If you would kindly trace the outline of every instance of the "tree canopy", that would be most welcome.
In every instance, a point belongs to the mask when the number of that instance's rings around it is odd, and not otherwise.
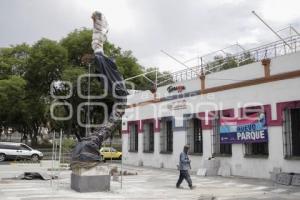
[[[84,55],[93,54],[91,46],[92,36],[92,30],[83,28],[74,30],[60,41],[55,41],[44,38],[40,39],[31,46],[25,43],[7,48],[0,48],[0,132],[9,128],[17,130],[30,138],[33,145],[37,145],[37,137],[40,133],[40,127],[47,127],[54,131],[62,128],[67,135],[71,135],[75,133],[84,135],[84,128],[78,126],[77,120],[76,109],[80,103],[86,102],[86,99],[81,99],[77,93],[78,89],[78,77],[88,73],[89,65],[92,74],[95,68],[93,61],[88,63],[83,61]],[[131,77],[147,72],[151,71],[155,68],[146,68],[140,65],[130,50],[125,50],[107,41],[104,45],[104,51],[106,55],[115,61],[120,72],[125,79]],[[71,119],[64,121],[56,121],[51,118],[50,106],[53,101],[57,101],[71,104],[75,111]],[[90,93],[93,95],[99,95],[103,93],[103,89],[99,81],[95,78],[91,78],[90,87]],[[136,84],[136,89],[144,90],[152,88],[152,84],[143,77],[140,77],[131,81]],[[65,99],[53,99],[50,94],[50,87],[52,83],[55,83],[54,91],[55,95],[67,95],[71,89],[65,81],[72,83],[72,96]],[[91,106],[91,120],[95,123],[99,122],[103,119],[103,114],[101,109]],[[80,87],[81,94],[87,95],[88,87],[88,78],[83,78]],[[67,105],[55,109],[56,114],[63,116],[69,113]],[[109,105],[113,103],[111,97],[107,97],[104,99],[98,99],[93,101],[99,102],[103,102]],[[149,73],[146,78],[154,80],[156,75]],[[87,112],[85,108],[81,113],[84,122]],[[168,76],[169,72],[158,72],[159,75],[164,74]]]

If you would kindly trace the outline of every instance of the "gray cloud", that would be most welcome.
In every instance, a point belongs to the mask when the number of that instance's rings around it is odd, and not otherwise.
[[[107,18],[110,25],[109,39],[124,49],[131,49],[142,65],[149,66],[155,66],[169,70],[182,69],[182,67],[161,53],[160,49],[164,49],[180,59],[184,60],[237,42],[241,43],[247,47],[263,41],[276,40],[275,36],[271,33],[251,14],[251,10],[255,10],[260,14],[277,29],[281,28],[289,23],[299,26],[299,16],[294,8],[297,1],[281,2],[274,0],[254,0],[250,1],[242,0],[184,0],[126,0],[122,1],[100,0],[87,1],[79,0],[70,1],[66,0],[29,0],[25,1],[17,0],[2,0],[0,4],[0,11],[1,15],[0,22],[1,31],[0,40],[0,46],[6,46],[23,42],[32,43],[42,37],[58,40],[76,28],[85,27],[91,27],[90,14],[95,10],[103,11]]]

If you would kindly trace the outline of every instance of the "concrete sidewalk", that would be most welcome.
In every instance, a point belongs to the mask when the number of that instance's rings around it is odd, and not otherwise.
[[[216,199],[220,200],[231,199],[241,200],[252,199],[287,199],[300,200],[300,187],[285,186],[275,184],[267,180],[239,178],[206,177],[192,176],[193,183],[197,187],[193,190],[190,190],[185,182],[182,185],[184,189],[176,189],[175,186],[178,176],[177,171],[172,170],[125,166],[126,170],[138,172],[139,175],[123,176],[123,186],[122,190],[120,182],[111,181],[111,191],[107,192],[89,193],[78,193],[70,189],[70,171],[55,172],[59,175],[59,180],[50,181],[34,180],[30,181],[20,180],[7,180],[6,178],[18,175],[25,171],[45,171],[52,165],[42,164],[43,165],[35,164],[12,164],[8,165],[0,165],[0,176],[2,179],[0,182],[0,200],[38,200],[43,199],[48,200],[57,200],[68,199],[76,200],[99,199],[166,199],[198,199]]]

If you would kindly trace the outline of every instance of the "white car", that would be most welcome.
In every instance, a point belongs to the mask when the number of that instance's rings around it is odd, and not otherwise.
[[[25,144],[21,143],[2,142],[0,142],[0,162],[10,159],[30,159],[33,161],[37,161],[43,158],[43,153],[37,150],[35,150]]]

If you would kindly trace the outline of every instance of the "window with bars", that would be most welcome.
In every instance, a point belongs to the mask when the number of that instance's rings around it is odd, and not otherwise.
[[[268,156],[269,152],[268,151],[268,142],[262,142],[260,143],[250,143],[244,144],[245,146],[245,156],[257,155],[257,156],[261,155],[262,156]]]
[[[159,123],[161,123],[160,142],[160,152],[163,153],[172,153],[173,151],[173,125],[172,120],[163,120]]]
[[[220,115],[217,115],[212,121],[213,128],[212,141],[212,155],[215,156],[220,156],[225,155],[223,156],[228,156],[232,155],[232,145],[230,144],[221,144],[220,141]],[[230,116],[225,116],[228,117]]]
[[[269,154],[269,149],[268,142],[261,142],[257,143],[248,143],[244,144],[244,154],[246,157],[249,156],[268,156]],[[251,116],[255,114],[259,114],[264,112],[245,112],[246,116]],[[263,114],[266,115],[266,113]]]
[[[283,134],[284,154],[285,158],[294,157],[300,157],[300,108],[293,108],[291,109],[285,109],[283,115]]]
[[[138,150],[138,124],[130,124],[129,127],[129,151],[132,152],[137,152]]]
[[[149,123],[144,123],[143,128],[143,151],[146,152],[154,152],[154,123],[152,122],[147,122]]]
[[[202,154],[203,152],[203,142],[202,127],[201,120],[197,118],[193,118],[189,120],[187,120],[186,133],[187,131],[187,143],[190,147],[190,153]]]

